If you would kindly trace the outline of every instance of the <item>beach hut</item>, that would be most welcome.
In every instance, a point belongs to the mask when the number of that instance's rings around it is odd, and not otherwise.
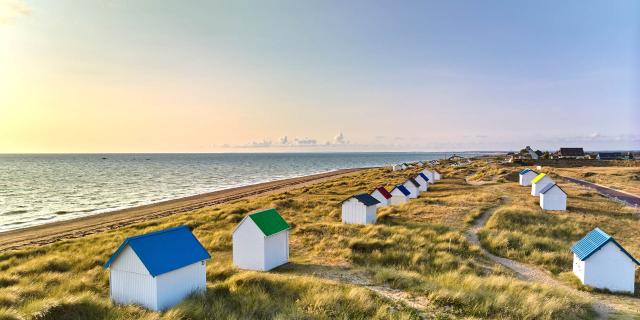
[[[390,204],[390,200],[392,196],[383,186],[380,186],[375,189],[371,192],[371,196],[375,198],[375,199],[379,201],[379,204],[376,205],[379,207],[386,206]]]
[[[427,176],[422,173],[421,173],[416,176],[415,179],[420,185],[420,191],[426,192],[428,190],[429,180]]]
[[[426,168],[421,172],[424,174],[429,178],[429,182],[431,183],[435,183],[435,176],[433,172]]]
[[[342,222],[346,224],[374,224],[376,220],[376,207],[380,202],[369,194],[363,193],[352,196],[342,202]]]
[[[420,191],[419,189],[420,185],[415,179],[411,178],[408,178],[403,184],[403,185],[410,193],[409,198],[416,198],[420,195]]]
[[[532,178],[531,184],[532,188],[531,189],[531,194],[535,196],[539,196],[540,190],[541,190],[548,184],[556,183],[544,173],[542,173],[538,175],[533,179]]]
[[[192,233],[186,225],[173,228],[127,238],[109,259],[103,267],[109,270],[110,297],[114,303],[125,304],[136,304],[155,311],[165,310],[179,303],[187,296],[195,292],[204,292],[206,288],[206,260],[210,259],[210,255]]]
[[[401,165],[400,163],[401,169],[402,170],[404,170],[408,168],[408,165],[406,163],[402,163]]]
[[[437,180],[441,180],[441,175],[438,171],[434,169],[433,172],[434,178],[437,182]]]
[[[580,279],[583,284],[600,289],[606,289],[616,292],[621,292],[634,293],[635,274],[636,268],[640,263],[612,237],[600,229],[596,228],[575,244],[571,249],[574,255],[573,262],[573,272]]]
[[[407,202],[411,193],[402,185],[398,185],[390,192],[392,196],[390,200],[390,204],[393,205],[402,204]]]
[[[528,168],[521,171],[520,170],[519,177],[519,184],[522,186],[531,186],[531,182],[538,174],[537,172]]]
[[[402,166],[399,164],[395,164],[391,166],[391,167],[393,171],[397,171],[402,170]]]
[[[566,211],[567,195],[558,185],[554,183],[550,183],[540,190],[540,207],[545,210],[555,210]]]
[[[234,265],[242,269],[265,271],[272,269],[288,262],[289,254],[289,232],[290,226],[280,215],[275,209],[267,209],[249,215],[243,218],[233,231],[232,236],[233,247],[232,252]]]

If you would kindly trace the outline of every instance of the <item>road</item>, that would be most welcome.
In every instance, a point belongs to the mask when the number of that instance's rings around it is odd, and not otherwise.
[[[600,185],[582,180],[569,177],[560,176],[565,180],[588,188],[595,189],[599,193],[604,195],[610,198],[618,200],[626,203],[631,206],[640,207],[640,196],[638,196],[613,189]]]

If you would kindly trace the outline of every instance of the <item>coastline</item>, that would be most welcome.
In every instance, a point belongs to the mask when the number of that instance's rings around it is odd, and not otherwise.
[[[132,224],[155,219],[219,204],[225,203],[240,199],[282,191],[348,175],[365,169],[363,168],[351,168],[279,180],[232,188],[171,200],[87,216],[19,229],[7,231],[0,233],[0,252],[32,245],[43,245],[61,240],[81,237],[92,234],[115,229]]]

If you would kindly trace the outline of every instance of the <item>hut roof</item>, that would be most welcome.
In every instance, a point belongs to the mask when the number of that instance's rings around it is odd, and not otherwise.
[[[543,179],[546,175],[545,173],[542,173],[538,175],[533,179],[532,179],[531,183],[534,184],[538,182]]]
[[[401,191],[405,196],[409,196],[411,194],[406,187],[403,186],[405,185],[397,185],[395,188]]]
[[[156,276],[181,268],[199,261],[205,260],[211,257],[207,251],[195,237],[187,226],[181,226],[173,228],[127,238],[105,264],[103,268],[108,268],[115,260],[126,246],[130,246],[135,253],[152,276]]]
[[[252,219],[253,221],[263,233],[267,237],[290,228],[289,224],[285,221],[275,209],[271,208],[251,214],[248,217]]]
[[[566,194],[567,193],[556,184],[554,183],[550,183],[548,184],[539,191],[541,192],[539,193],[544,194],[553,188],[556,187],[562,191],[562,192]]]
[[[374,191],[378,190],[377,191],[386,199],[389,199],[393,196],[382,186],[375,188]]]
[[[597,227],[590,232],[584,237],[576,243],[574,245],[570,250],[579,258],[583,261],[587,259],[596,252],[606,245],[607,243],[612,242],[637,265],[640,265],[640,262],[636,259],[627,251],[612,237]]]
[[[416,187],[420,187],[420,184],[413,178],[411,177],[406,180],[410,182]]]
[[[358,201],[362,203],[366,206],[371,206],[376,205],[380,203],[379,201],[369,194],[365,193],[360,193],[362,194],[357,194],[343,201],[344,202],[353,198],[357,199]]]
[[[429,179],[425,174],[421,172],[419,175],[421,177],[426,181],[427,181],[428,183]]]

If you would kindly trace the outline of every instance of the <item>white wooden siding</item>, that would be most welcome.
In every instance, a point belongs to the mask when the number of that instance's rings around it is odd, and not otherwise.
[[[380,207],[386,206],[389,204],[389,200],[385,198],[382,194],[381,192],[376,189],[371,194],[372,198],[373,197],[380,202],[380,203],[375,206]]]
[[[391,193],[392,196],[390,200],[390,204],[393,205],[397,205],[406,203],[408,200],[407,196],[406,196],[398,189],[393,189]]]
[[[519,184],[522,186],[531,186],[531,182],[537,175],[537,174],[531,171],[528,171],[527,173],[519,175]]]
[[[540,192],[546,185],[550,183],[554,183],[554,181],[550,178],[548,176],[544,176],[542,179],[537,182],[532,184],[532,187],[531,194],[535,196],[539,196]]]
[[[406,181],[403,185],[405,186],[410,193],[409,198],[417,198],[420,192],[418,188],[410,181]]]
[[[635,288],[635,276],[636,264],[613,243],[611,241],[584,261],[584,275],[582,279],[584,284],[591,286],[595,288],[606,289],[618,292],[628,292],[633,293]]]
[[[130,246],[126,246],[120,253],[110,267],[110,294],[112,301],[118,304],[136,304],[152,310],[157,310],[157,294],[155,278],[152,277],[142,262]]]
[[[157,298],[157,306],[158,310],[165,310],[172,307],[180,302],[191,293],[196,292],[203,293],[206,289],[206,261],[200,261],[173,271],[156,276]]]
[[[553,187],[553,188],[549,190],[545,193],[540,195],[540,208],[547,210],[559,210],[563,211],[566,210],[567,202],[567,195],[561,190],[557,187]]]
[[[242,269],[257,270],[265,270],[264,245],[265,239],[264,235],[251,218],[247,217],[246,216],[235,230],[232,236],[233,247],[232,252],[233,261],[234,265]]]
[[[264,255],[265,259],[264,263],[265,269],[264,267],[265,272],[288,262],[289,252],[289,244],[288,242],[289,234],[288,230],[283,231],[265,238]]]

